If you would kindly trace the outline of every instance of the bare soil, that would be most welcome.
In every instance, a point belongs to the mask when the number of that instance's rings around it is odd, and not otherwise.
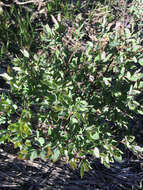
[[[49,163],[48,161],[44,161],[38,160],[33,162],[26,160],[18,160],[15,154],[11,150],[8,144],[7,146],[0,148],[0,189],[3,190],[64,190],[123,190],[138,190],[142,186],[143,172],[142,165],[143,167],[143,160],[137,159],[133,154],[128,152],[126,156],[121,163],[115,162],[109,169],[100,164],[100,161],[92,158],[89,158],[93,169],[85,173],[84,177],[81,180],[79,170],[72,170],[68,165],[61,161],[54,163]],[[129,156],[131,158],[126,158]]]

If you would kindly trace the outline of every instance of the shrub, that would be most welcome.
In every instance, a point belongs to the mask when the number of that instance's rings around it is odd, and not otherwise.
[[[117,22],[113,28],[111,27],[114,23],[110,23],[111,18],[107,15],[95,21],[96,31],[89,40],[86,40],[86,30],[88,22],[92,22],[95,18],[94,16],[84,22],[81,17],[78,22],[73,26],[73,36],[69,39],[74,42],[70,48],[65,44],[66,28],[59,16],[57,20],[53,15],[52,18],[55,27],[51,27],[47,24],[41,36],[43,46],[40,54],[31,55],[26,49],[21,50],[24,58],[15,58],[13,61],[13,69],[8,68],[8,73],[0,75],[5,78],[10,86],[10,96],[1,95],[0,111],[2,112],[1,124],[8,122],[8,127],[1,130],[0,142],[5,144],[5,141],[12,142],[15,148],[19,148],[19,158],[26,159],[30,158],[32,160],[36,158],[48,159],[55,161],[59,159],[65,159],[71,166],[74,169],[80,166],[81,170],[81,175],[90,168],[90,163],[88,162],[87,155],[92,155],[96,158],[100,158],[102,163],[108,167],[113,160],[121,161],[122,157],[122,152],[119,145],[124,144],[128,149],[133,149],[135,144],[134,139],[131,135],[128,122],[138,114],[143,114],[143,109],[140,98],[138,101],[138,96],[140,96],[143,85],[142,76],[143,78],[142,69],[143,65],[141,31],[134,32],[134,23],[131,23],[130,28],[124,27],[121,21]],[[13,118],[14,114],[18,115],[14,121]]]

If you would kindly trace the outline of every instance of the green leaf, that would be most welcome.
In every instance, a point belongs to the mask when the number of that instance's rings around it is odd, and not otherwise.
[[[100,55],[99,54],[95,57],[94,62],[97,63],[95,62],[100,61]]]
[[[108,162],[104,161],[103,163],[106,168],[110,168],[110,164]]]
[[[21,53],[25,56],[23,57],[29,58],[29,52],[25,49],[21,50],[20,49]]]
[[[36,137],[39,138],[40,133],[38,132],[40,131],[36,130]]]
[[[140,81],[140,82],[138,86],[139,89],[143,88],[143,81]]]
[[[141,59],[139,59],[139,63],[142,67],[143,65],[143,58]]]
[[[21,147],[22,146],[21,142],[16,142],[15,141],[14,146],[15,149]]]
[[[133,48],[133,52],[135,52],[139,49],[143,47],[139,45],[134,45]]]
[[[74,114],[79,121],[81,118],[81,114],[79,112],[75,112]]]
[[[31,154],[30,157],[31,162],[32,161],[38,157],[37,152],[35,149]]]
[[[0,16],[3,15],[3,11],[4,13],[2,6],[0,6]]]
[[[19,67],[13,67],[13,71],[14,70],[18,72],[22,72],[22,69]]]
[[[99,133],[97,132],[96,131],[94,135],[92,135],[92,137],[94,140],[98,140],[99,138]]]
[[[46,153],[43,149],[40,153],[39,157],[43,160],[45,160],[45,157]]]
[[[77,119],[75,118],[72,118],[71,120],[73,125],[74,124],[79,123]]]
[[[143,78],[143,74],[141,73],[135,73],[135,74],[131,76],[132,75],[128,72],[127,71],[127,76],[128,80],[135,82]]]
[[[75,159],[73,159],[69,161],[69,164],[73,170],[77,169],[77,164]]]
[[[109,78],[103,77],[103,82],[104,80],[105,85],[110,86],[110,81],[111,83],[112,78]]]
[[[100,153],[98,148],[96,146],[93,151],[93,155],[97,158],[100,158]]]
[[[31,147],[31,141],[27,139],[25,142],[25,146],[27,147]]]
[[[55,163],[58,159],[60,155],[60,153],[59,149],[56,148],[53,153],[52,158]]]
[[[86,107],[81,106],[80,108],[79,108],[81,112],[89,111],[88,110],[88,108]]]
[[[84,170],[86,173],[89,169],[89,162],[88,164],[85,160],[83,163]]]
[[[45,143],[45,139],[43,137],[40,137],[39,139],[38,137],[38,141],[42,147]]]
[[[140,105],[138,102],[134,101],[129,101],[128,103],[129,109],[133,110],[137,109],[135,108]]]
[[[0,120],[0,125],[6,123],[6,119],[7,120],[5,115],[1,115]]]
[[[4,78],[5,80],[9,81],[13,79],[13,78],[6,73],[2,73],[4,74],[0,74],[0,76]]]
[[[81,178],[83,178],[84,172],[84,168],[83,163],[80,168],[80,174]]]
[[[63,110],[63,108],[64,107],[60,106],[56,105],[58,106],[53,106],[53,109],[58,112]]]
[[[51,135],[52,134],[52,130],[51,127],[48,127],[48,135]]]
[[[111,58],[112,54],[108,54],[103,61],[104,62],[106,62]]]
[[[52,31],[48,24],[47,24],[45,28],[46,28],[47,33],[49,36],[52,35]]]
[[[118,162],[121,162],[122,160],[122,155],[114,155],[114,159]]]
[[[134,55],[133,60],[136,64],[137,63],[137,59]]]
[[[125,28],[125,34],[127,38],[130,38],[131,37],[131,33],[129,29],[127,28]]]
[[[55,103],[57,101],[57,97],[56,94],[50,93],[48,93],[48,98],[50,102],[51,103]]]
[[[138,113],[142,115],[143,115],[143,110],[137,110]]]

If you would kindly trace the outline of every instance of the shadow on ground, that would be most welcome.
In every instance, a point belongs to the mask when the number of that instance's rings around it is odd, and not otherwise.
[[[89,158],[92,164],[93,169],[85,174],[83,179],[80,178],[80,175],[78,170],[73,171],[69,166],[60,161],[54,164],[53,164],[39,160],[35,162],[18,160],[13,154],[6,153],[3,149],[0,149],[0,189],[3,190],[63,190],[121,190],[132,190],[130,189],[136,190],[141,189],[143,177],[142,164],[143,161],[139,160],[132,159],[128,160],[124,160],[120,163],[115,163],[108,169],[101,165],[99,161]]]

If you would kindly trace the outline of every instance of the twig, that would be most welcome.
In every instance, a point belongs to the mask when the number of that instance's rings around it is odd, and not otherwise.
[[[24,2],[19,2],[18,0],[14,0],[14,4],[15,3],[18,5],[22,5],[34,3],[40,3],[44,1],[38,0],[31,0]]]
[[[43,3],[43,0],[31,0],[24,2],[20,2],[17,0],[13,0],[15,4],[16,3],[18,5],[24,5],[34,3],[38,3],[39,4]],[[12,7],[11,6],[13,5],[11,4],[6,4],[2,2],[0,2],[0,6]]]
[[[18,0],[14,0],[14,2],[18,5],[25,5],[33,3],[37,3],[38,5],[38,12],[40,10],[42,5],[44,4],[43,0],[31,0],[24,2],[19,2]]]
[[[0,188],[16,188],[20,186],[16,184],[0,184]]]
[[[2,2],[0,2],[0,6],[11,7],[11,4],[6,4]]]

